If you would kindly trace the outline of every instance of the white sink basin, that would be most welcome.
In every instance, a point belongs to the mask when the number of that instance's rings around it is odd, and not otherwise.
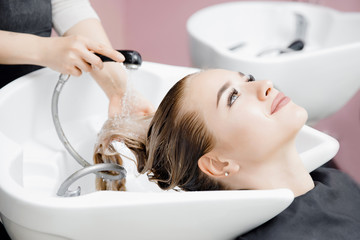
[[[51,97],[59,74],[49,69],[42,69],[18,79],[0,90],[0,157],[0,217],[13,240],[33,240],[44,239],[49,240],[72,239],[82,240],[115,239],[146,239],[150,236],[156,236],[156,239],[231,239],[265,222],[286,208],[293,200],[293,193],[287,189],[263,190],[185,192],[162,191],[144,175],[139,177],[131,161],[124,163],[127,170],[127,192],[95,191],[95,175],[89,175],[75,183],[71,189],[81,186],[81,196],[66,198],[55,195],[62,182],[81,167],[67,152],[57,137],[51,116]],[[107,98],[90,76],[86,74],[79,78],[70,78],[64,87],[59,100],[59,115],[65,134],[78,153],[91,163],[92,154],[97,134],[107,117]],[[135,87],[157,106],[170,87],[179,79],[197,69],[178,67],[145,62],[141,68],[132,74]],[[301,131],[297,140],[297,147],[308,170],[311,171],[328,161],[336,154],[339,146],[336,140],[306,125]],[[208,209],[212,209],[209,217]]]
[[[309,125],[339,110],[356,93],[360,86],[360,13],[344,13],[320,6],[305,3],[289,2],[232,2],[212,6],[198,11],[188,20],[187,27],[190,40],[190,50],[192,62],[195,67],[208,68],[224,68],[254,75],[256,79],[267,79],[273,81],[276,87],[290,97],[298,104],[306,108],[309,114]],[[285,48],[295,39],[296,31],[296,14],[302,15],[307,23],[304,36],[305,46],[302,51],[276,55],[272,54],[259,57],[258,54],[265,49],[274,48]]]

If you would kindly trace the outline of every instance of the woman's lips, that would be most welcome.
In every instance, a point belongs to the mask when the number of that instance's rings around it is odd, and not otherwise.
[[[278,111],[284,106],[288,103],[289,103],[291,99],[283,94],[282,92],[279,92],[277,96],[275,98],[271,106],[271,114],[272,114]]]

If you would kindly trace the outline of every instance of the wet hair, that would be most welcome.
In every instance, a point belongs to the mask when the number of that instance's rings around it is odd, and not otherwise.
[[[162,101],[152,118],[139,120],[143,124],[137,125],[147,130],[143,133],[129,134],[116,129],[111,133],[107,133],[105,138],[101,140],[95,149],[95,158],[99,163],[99,159],[105,159],[119,161],[119,154],[113,151],[107,152],[105,150],[109,147],[109,143],[115,139],[123,141],[126,145],[135,155],[137,162],[137,169],[139,173],[148,175],[149,179],[156,182],[160,188],[166,190],[178,187],[184,191],[219,190],[224,189],[223,185],[203,173],[198,166],[198,159],[213,149],[214,145],[214,138],[207,128],[204,119],[199,113],[194,110],[186,109],[186,89],[188,80],[193,76],[189,75],[179,81],[171,88]],[[110,152],[112,153],[111,159],[108,158]],[[151,119],[150,124],[146,121]],[[99,151],[100,144],[102,150]]]

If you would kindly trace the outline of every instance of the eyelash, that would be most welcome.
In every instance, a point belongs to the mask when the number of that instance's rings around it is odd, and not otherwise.
[[[239,94],[237,90],[233,88],[229,96],[228,101],[228,106],[231,107],[232,105],[239,96]],[[252,75],[248,75],[248,81],[246,82],[251,82],[255,81],[255,79]],[[233,97],[235,96],[236,98],[234,99]]]
[[[229,96],[228,101],[228,106],[231,107],[232,105],[238,97],[238,91],[236,89],[232,89],[232,90]],[[237,98],[233,99],[234,95],[235,97]]]
[[[247,77],[248,77],[248,82],[252,82],[256,80],[255,79],[250,73]]]

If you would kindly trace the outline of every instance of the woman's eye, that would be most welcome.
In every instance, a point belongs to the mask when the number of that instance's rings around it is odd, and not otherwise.
[[[233,89],[230,94],[229,97],[228,102],[228,106],[231,107],[234,102],[235,102],[238,97],[239,97],[238,92],[236,89]]]
[[[252,82],[256,80],[255,79],[250,73],[247,77],[248,77],[248,82]]]

